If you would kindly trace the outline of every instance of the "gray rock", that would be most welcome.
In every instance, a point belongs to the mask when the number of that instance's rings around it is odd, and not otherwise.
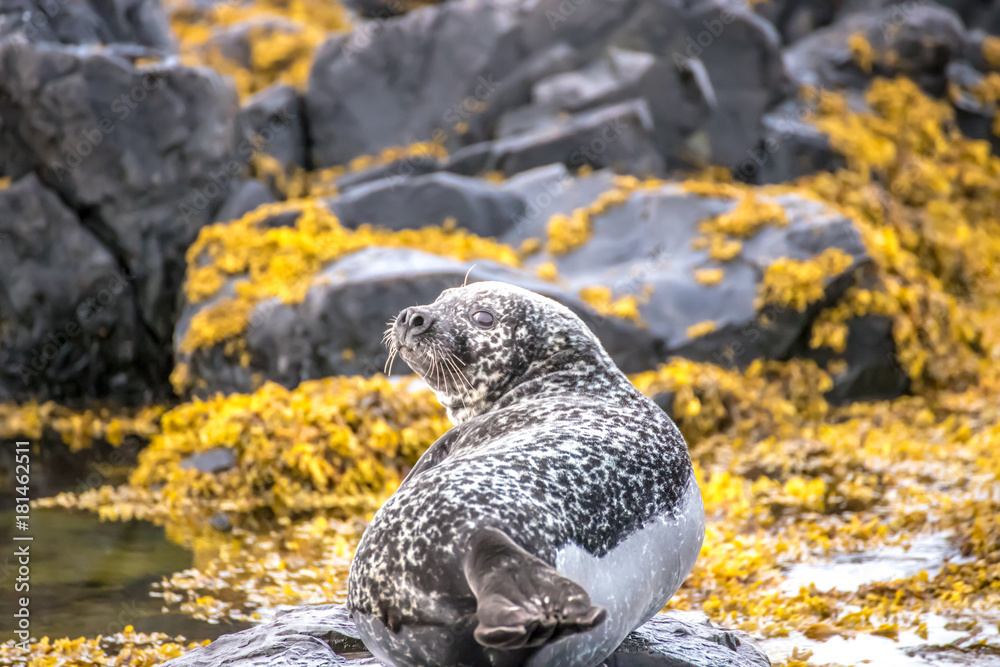
[[[282,612],[271,622],[242,632],[221,637],[207,646],[165,663],[174,667],[211,667],[215,666],[254,667],[281,663],[293,667],[308,667],[324,665],[380,665],[364,648],[345,606],[340,605],[315,605]],[[769,667],[770,661],[756,643],[743,632],[723,629],[712,625],[703,614],[673,611],[659,614],[628,636],[619,649],[602,664],[608,667]]]
[[[318,50],[311,72],[307,96],[315,163],[322,167],[346,163],[357,155],[378,154],[383,148],[448,136],[457,136],[463,123],[492,102],[531,49],[523,37],[526,21],[538,22],[542,17],[532,17],[516,3],[494,0],[487,2],[461,2],[423,9],[377,25],[377,31],[362,24],[351,34],[333,37]],[[466,134],[462,143],[472,143],[488,138]]]
[[[548,130],[548,126],[559,126],[559,116],[639,98],[646,102],[656,146],[661,156],[668,160],[668,167],[690,166],[704,163],[710,156],[697,154],[697,144],[686,143],[706,121],[716,103],[715,94],[707,77],[693,77],[686,68],[679,68],[671,61],[646,53],[611,48],[605,57],[578,71],[558,74],[539,81],[533,88],[534,105],[519,108],[501,118],[498,135],[502,137],[532,131]]]
[[[654,130],[648,104],[644,99],[637,99],[584,112],[531,131],[511,136],[491,143],[482,168],[487,171],[499,171],[508,176],[537,167],[559,162],[574,168],[589,166],[597,169],[612,168],[619,172],[643,175],[661,175],[665,169],[662,155],[655,149]]]
[[[933,95],[944,93],[946,68],[951,61],[962,57],[968,37],[960,18],[952,11],[930,2],[900,5],[848,14],[833,24],[802,39],[786,51],[785,62],[789,74],[797,84],[831,88],[838,87],[864,89],[873,77],[908,76]],[[875,55],[870,71],[865,71],[853,60],[848,42],[855,33],[863,35],[872,48]]]
[[[44,187],[32,173],[0,192],[0,294],[0,401],[22,401],[36,398],[59,400],[114,394],[136,402],[150,399],[145,389],[152,383],[149,373],[157,371],[157,353],[137,317],[135,284],[110,253],[53,191]]]
[[[186,458],[180,462],[179,466],[183,469],[192,469],[200,472],[215,473],[223,471],[233,467],[237,461],[235,454],[231,448],[215,448],[195,454]]]
[[[285,85],[275,85],[253,95],[244,102],[239,114],[239,125],[244,145],[255,148],[259,152],[273,157],[288,170],[307,167],[307,142],[303,111],[300,96],[293,86]]]
[[[727,366],[744,366],[755,359],[813,358],[822,363],[845,359],[849,370],[836,379],[832,400],[897,394],[908,386],[895,358],[890,326],[875,320],[854,322],[844,353],[810,349],[811,326],[820,310],[836,302],[871,261],[852,221],[814,201],[787,194],[777,198],[790,221],[785,227],[767,227],[743,242],[741,252],[729,262],[713,261],[706,250],[691,249],[702,222],[736,206],[732,201],[695,196],[669,185],[632,194],[628,200],[593,219],[593,239],[577,250],[556,258],[544,252],[530,258],[524,271],[478,260],[469,280],[503,280],[546,294],[566,304],[585,320],[626,373],[644,370],[677,355]],[[380,340],[384,323],[406,306],[433,300],[443,289],[461,284],[472,265],[410,249],[369,248],[328,265],[317,277],[301,304],[263,303],[256,308],[246,334],[249,363],[242,367],[219,346],[176,357],[187,364],[200,392],[252,390],[254,374],[292,387],[303,380],[339,374],[371,374],[381,371],[386,355]],[[500,186],[506,193],[516,193],[525,204],[524,213],[500,239],[514,246],[527,238],[544,238],[546,223],[556,213],[567,213],[589,204],[614,186],[614,175],[605,170],[577,180],[569,177],[564,167],[554,165],[526,172]],[[756,303],[766,269],[780,257],[808,261],[833,247],[851,256],[851,265],[825,281],[825,298],[801,310],[786,304],[769,304],[760,309]],[[598,314],[578,296],[585,287],[607,287],[615,299],[631,295],[637,299],[641,324]],[[555,284],[537,279],[535,271],[542,262],[554,262],[558,273]],[[186,306],[175,340],[181,340],[193,315],[211,303]],[[721,269],[720,283],[706,286],[697,280],[698,269]],[[711,321],[715,328],[706,335],[691,327]],[[402,362],[393,370],[405,372]]]
[[[679,0],[668,0],[663,2],[640,3],[625,25],[618,28],[611,39],[611,45],[624,49],[649,52],[681,68],[689,68],[688,60],[700,61],[714,92],[714,110],[704,118],[699,130],[686,140],[685,148],[718,164],[730,165],[741,159],[745,150],[757,144],[759,133],[759,120],[766,110],[794,91],[788,85],[780,51],[781,41],[774,27],[740,3],[717,0],[690,3]],[[685,118],[700,107],[697,99],[686,99],[683,104]],[[703,93],[706,87],[703,83],[696,88]],[[690,85],[682,90],[697,90]],[[664,103],[669,110],[669,97]],[[697,75],[697,68],[689,73]]]
[[[236,187],[232,195],[215,215],[216,221],[225,222],[238,219],[261,206],[276,201],[268,188],[258,180],[250,179]]]
[[[336,179],[336,184],[339,191],[344,192],[358,185],[380,180],[385,181],[395,178],[418,176],[435,172],[443,168],[441,161],[430,155],[412,155],[361,170],[350,172]]]
[[[841,3],[834,0],[767,0],[753,4],[753,10],[763,18],[774,25],[780,34],[785,44],[791,44],[811,33],[830,24],[836,18],[838,9]]]
[[[649,110],[645,131],[668,164],[706,160],[727,163],[758,141],[758,123],[765,109],[786,92],[778,38],[772,27],[754,14],[719,0],[690,4],[679,0],[660,2],[572,3],[556,0],[525,3],[502,0],[462,0],[409,13],[376,26],[360,26],[351,34],[331,38],[316,55],[306,98],[311,123],[315,162],[319,166],[343,164],[360,154],[374,154],[386,147],[434,139],[445,143],[455,155],[448,168],[461,174],[478,174],[495,155],[510,153],[510,146],[468,148],[502,135],[502,141],[515,140],[513,129],[535,137],[530,142],[540,144],[540,134],[566,131],[547,122],[567,107],[549,108],[568,80],[541,82],[567,72],[576,86],[569,110],[584,111],[640,97]],[[698,39],[708,24],[721,26],[726,36],[710,49],[697,47],[698,53],[686,53],[686,40]],[[505,173],[546,163],[536,159],[511,162]],[[541,102],[533,111],[517,111],[533,102],[533,91]],[[647,163],[628,160],[627,168],[651,169]],[[548,162],[565,159],[546,146]],[[707,113],[708,100],[718,104],[714,113]],[[598,75],[603,79],[588,84],[587,78]]]
[[[821,171],[835,171],[846,166],[846,161],[833,149],[828,136],[804,119],[811,109],[797,100],[788,100],[762,118],[763,138],[758,146],[747,150],[743,159],[732,167],[737,178],[749,183],[762,184],[787,182],[799,177]]]
[[[130,44],[148,47],[166,52],[174,50],[175,46],[168,20],[159,0],[50,0],[0,0],[0,41],[19,36],[30,42],[53,42],[73,45]]]
[[[409,178],[397,177],[365,183],[327,200],[328,205],[343,225],[353,228],[365,223],[395,230],[440,225],[448,218],[453,218],[460,227],[467,229],[480,236],[493,237],[502,235],[524,214],[526,206],[523,199],[499,185],[479,179],[465,177],[445,172],[440,172]]]
[[[158,344],[160,358],[154,367],[164,390],[169,360],[168,342],[173,330],[187,247],[224,202],[244,164],[235,158],[237,99],[231,83],[205,70],[175,64],[138,68],[98,48],[86,49],[11,41],[0,44],[0,172],[16,179],[34,173],[68,205],[134,281],[137,311],[147,336]]]
[[[993,131],[993,123],[998,111],[998,106],[995,100],[984,100],[979,92],[985,84],[986,76],[966,61],[957,61],[949,64],[946,72],[950,98],[956,112],[956,121],[963,135],[970,138],[989,141],[995,153],[1000,152],[1000,138]]]

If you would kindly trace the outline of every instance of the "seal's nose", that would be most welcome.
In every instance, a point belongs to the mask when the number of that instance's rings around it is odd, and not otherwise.
[[[429,329],[432,323],[432,317],[428,311],[419,307],[410,307],[401,311],[394,326],[396,330],[398,339],[404,342],[411,340],[412,338],[425,332]]]

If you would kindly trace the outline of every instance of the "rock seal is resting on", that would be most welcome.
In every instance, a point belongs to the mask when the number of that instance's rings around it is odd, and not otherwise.
[[[350,572],[348,604],[366,647],[387,665],[515,665],[584,667],[598,665],[635,629],[656,613],[677,590],[697,558],[704,535],[704,510],[685,442],[670,418],[631,384],[582,321],[559,303],[505,283],[483,282],[445,291],[433,304],[403,310],[388,333],[391,347],[431,386],[456,425],[431,446],[373,520],[361,540]]]

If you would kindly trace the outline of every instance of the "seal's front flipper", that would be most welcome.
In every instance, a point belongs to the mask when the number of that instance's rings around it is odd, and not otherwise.
[[[474,637],[483,646],[510,650],[540,646],[566,635],[586,631],[600,624],[606,617],[606,609],[592,605],[588,594],[580,585],[563,576],[540,559],[530,554],[496,529],[481,529],[472,539],[463,563],[466,578],[477,599],[477,616],[479,623]]]

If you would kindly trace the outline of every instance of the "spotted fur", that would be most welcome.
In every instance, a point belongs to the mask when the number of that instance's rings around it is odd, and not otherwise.
[[[389,630],[380,634],[378,656],[395,664],[504,664],[506,659],[467,642],[475,623],[476,601],[462,573],[462,559],[472,533],[485,527],[496,528],[553,567],[561,550],[571,546],[599,559],[645,526],[677,511],[693,481],[691,462],[683,438],[669,417],[631,384],[582,321],[562,305],[523,289],[486,281],[444,291],[434,303],[419,309],[431,324],[419,337],[406,339],[398,322],[389,335],[390,346],[433,388],[455,425],[426,452],[402,485],[375,516],[359,544],[350,573],[348,603],[363,628],[367,618]],[[414,648],[401,628],[444,627],[454,640],[452,648],[428,657],[426,647]],[[494,315],[494,326],[483,329],[471,317],[482,309]],[[483,655],[455,657],[455,645],[483,651]],[[519,665],[527,656],[519,656],[507,662]]]

